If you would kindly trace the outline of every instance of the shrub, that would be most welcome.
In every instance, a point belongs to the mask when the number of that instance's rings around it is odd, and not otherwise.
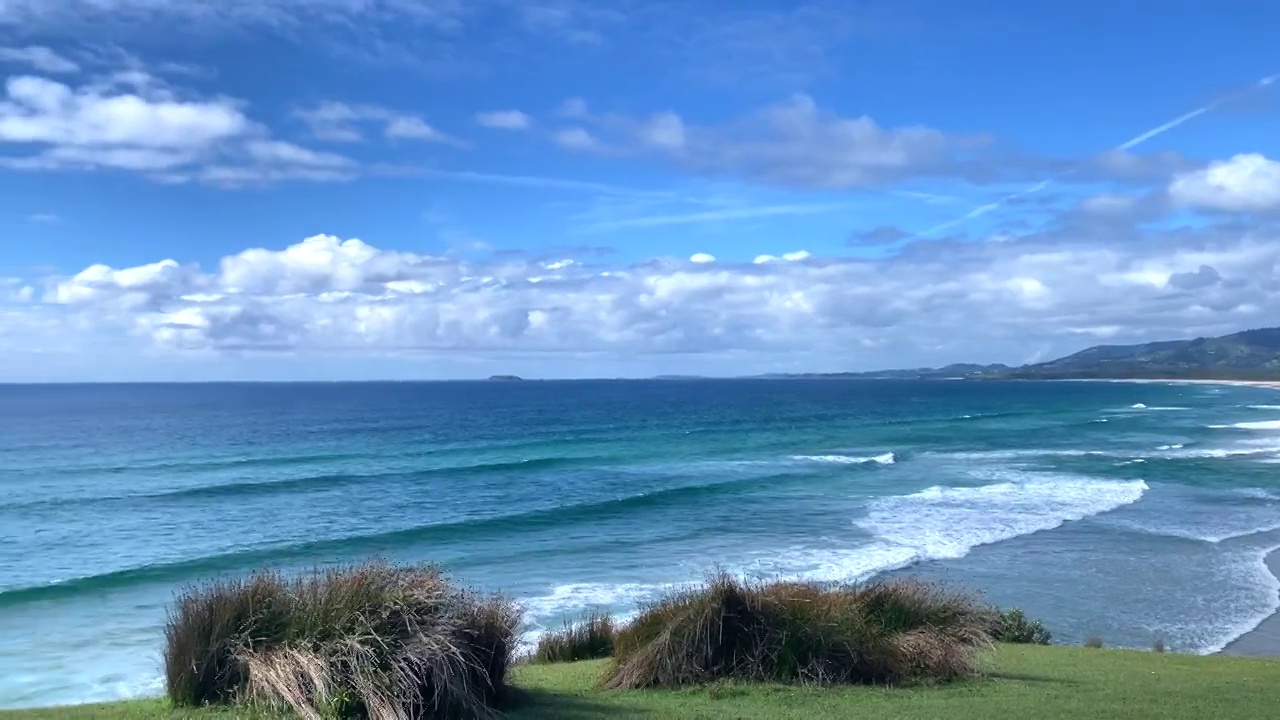
[[[1051,641],[1051,634],[1040,621],[1028,619],[1021,609],[1014,609],[998,614],[993,633],[993,637],[997,642],[1015,644],[1029,644],[1048,645]]]
[[[1096,636],[1088,636],[1085,640],[1083,644],[1085,648],[1099,649],[1103,648],[1104,644],[1101,638]]]
[[[1167,648],[1166,649],[1166,644],[1163,638],[1156,638],[1153,643],[1152,650],[1157,653],[1165,653]]]
[[[188,589],[179,597],[167,623],[164,659],[168,697],[176,707],[252,700],[287,707],[302,718],[345,717],[392,718],[430,716],[486,717],[503,689],[520,615],[518,608],[500,597],[485,598],[459,589],[435,568],[370,563],[291,579],[270,571],[240,580],[222,580]]]
[[[562,630],[548,632],[540,638],[533,656],[534,662],[545,663],[569,662],[608,657],[613,654],[614,646],[615,626],[612,617],[605,613],[594,610],[579,622],[567,622]]]
[[[974,672],[973,651],[990,643],[991,611],[965,596],[946,593],[930,585],[912,581],[877,583],[862,587],[821,585],[812,583],[749,583],[720,573],[702,587],[675,592],[650,605],[615,637],[614,664],[605,681],[611,688],[676,687],[726,679],[813,684],[860,683],[888,683],[922,679],[948,679]]]

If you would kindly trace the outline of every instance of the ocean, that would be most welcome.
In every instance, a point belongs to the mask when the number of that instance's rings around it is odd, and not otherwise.
[[[1280,544],[1280,392],[1254,387],[1125,383],[799,380],[674,380],[654,381],[0,386],[0,708],[105,700],[162,691],[158,658],[166,610],[176,590],[201,579],[269,567],[297,570],[376,557],[441,563],[464,583],[517,596],[527,610],[525,640],[592,606],[625,616],[674,585],[700,580],[716,568],[753,577],[853,581],[908,573],[980,593],[996,604],[1022,607],[1068,643],[1096,634],[1109,645],[1148,647],[1159,637],[1176,651],[1217,652],[1277,609],[1280,584],[1263,562]]]

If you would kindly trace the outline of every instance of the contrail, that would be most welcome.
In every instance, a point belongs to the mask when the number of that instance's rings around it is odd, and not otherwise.
[[[1222,105],[1244,97],[1260,89],[1268,87],[1280,80],[1280,73],[1264,77],[1242,90],[1218,98],[1200,107],[1142,133],[1112,148],[1121,151],[1128,150],[1180,126],[1185,123]],[[1025,189],[973,209],[964,215],[952,220],[939,224],[900,242],[904,244],[939,231],[956,226],[997,209],[1011,201],[1040,191],[1065,177],[1082,169],[1086,165],[1082,163],[1060,172]]]

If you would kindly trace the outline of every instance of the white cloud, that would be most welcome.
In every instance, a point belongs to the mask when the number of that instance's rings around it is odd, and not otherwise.
[[[528,128],[532,123],[531,118],[520,110],[507,110],[478,113],[475,117],[477,123],[484,127],[496,129],[517,130]]]
[[[61,222],[62,218],[56,214],[52,213],[33,213],[27,217],[28,222],[35,224],[53,225]]]
[[[1229,212],[1256,212],[1280,210],[1280,163],[1257,153],[1237,154],[1228,160],[1215,161],[1204,168],[1175,176],[1167,191],[1174,202],[1199,209]]]
[[[673,151],[680,151],[685,145],[685,135],[684,124],[681,117],[672,112],[666,112],[655,115],[640,128],[641,141],[650,146],[664,150]]]
[[[563,101],[555,113],[562,117],[574,119],[588,118],[590,114],[586,100],[580,97],[571,97]]]
[[[589,131],[580,127],[561,129],[553,135],[553,140],[559,145],[570,150],[581,151],[588,151],[600,148],[601,144]]]
[[[97,87],[72,88],[61,83],[37,77],[22,76],[9,79],[6,84],[6,100],[0,103],[0,142],[80,149],[124,149],[170,151],[183,156],[201,153],[220,141],[249,133],[251,124],[234,103],[225,100],[207,101],[180,101],[154,94],[149,97],[133,92],[109,92]]]
[[[79,72],[80,66],[75,62],[44,46],[29,46],[20,48],[10,47],[0,47],[0,63],[6,62],[24,64],[40,72],[55,74],[65,74]]]
[[[434,128],[418,117],[402,116],[389,120],[384,130],[385,136],[389,138],[399,138],[451,144],[461,144],[458,140]]]
[[[745,373],[798,353],[851,369],[945,363],[958,360],[1017,361],[1034,348],[1062,354],[1080,348],[1082,335],[1104,333],[1113,342],[1217,334],[1260,324],[1280,313],[1280,243],[1273,237],[1231,235],[1208,228],[1198,234],[1161,236],[1121,245],[1084,236],[1064,246],[1032,236],[1000,243],[935,243],[881,259],[831,258],[796,250],[746,263],[698,252],[686,261],[659,258],[618,266],[572,256],[538,261],[503,256],[474,260],[390,251],[356,240],[317,235],[281,250],[250,249],[227,257],[209,270],[168,260],[129,269],[95,265],[66,278],[17,280],[11,289],[45,284],[44,304],[8,312],[42,314],[13,318],[11,327],[22,327],[27,346],[102,343],[135,353],[173,352],[178,363],[191,352],[290,350],[294,358],[342,357],[354,363],[388,354],[445,352],[464,357],[536,353],[609,353],[651,358],[656,369],[672,354],[712,358],[735,357],[723,370]]]
[[[675,214],[658,214],[603,220],[587,225],[584,230],[591,232],[629,228],[636,228],[706,223],[715,223],[736,220],[828,213],[847,207],[841,204],[821,203],[773,205],[750,205],[739,207],[724,207],[719,209]]]
[[[380,126],[384,137],[395,139],[411,139],[457,145],[462,145],[461,141],[435,128],[418,116],[375,105],[353,105],[337,102],[327,101],[313,107],[299,110],[295,113],[309,128],[316,139],[333,142],[359,142],[365,139],[362,125],[373,124]]]
[[[157,78],[138,70],[129,70],[77,88],[42,77],[24,76],[8,78],[0,105],[0,147],[8,145],[15,151],[0,158],[0,165],[10,169],[31,171],[112,169],[138,172],[164,182],[202,181],[222,185],[242,185],[290,179],[333,180],[351,178],[356,165],[347,158],[272,139],[264,126],[251,120],[242,110],[243,103],[227,98],[185,98]]]
[[[884,128],[868,116],[846,117],[819,108],[811,97],[801,94],[726,124],[705,126],[691,124],[672,111],[641,118],[619,115],[584,116],[585,125],[560,131],[552,138],[564,148],[621,154],[654,154],[693,171],[711,175],[732,175],[774,184],[820,188],[854,188],[880,186],[909,177],[964,174],[970,170],[962,160],[963,155],[990,142],[984,136],[950,135],[936,129],[920,126]]]

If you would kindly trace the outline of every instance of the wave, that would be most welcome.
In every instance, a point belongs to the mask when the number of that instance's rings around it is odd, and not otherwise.
[[[895,464],[897,458],[893,452],[889,452],[878,455],[861,457],[841,455],[799,455],[791,456],[791,460],[835,464],[863,464],[874,463],[882,465],[888,465]]]
[[[1157,447],[1156,450],[1164,451],[1171,450],[1179,450],[1185,447],[1183,444],[1173,444],[1171,445],[1162,445]]]
[[[1258,404],[1260,405],[1248,405],[1247,407],[1251,409],[1264,410],[1280,410],[1280,405]]]
[[[1280,551],[1280,545],[1258,550],[1250,560],[1253,571],[1266,587],[1265,594],[1268,599],[1267,606],[1228,630],[1221,639],[1208,647],[1200,648],[1198,652],[1206,655],[1220,653],[1237,640],[1259,628],[1263,622],[1280,611],[1280,580],[1273,572],[1267,560],[1272,553]]]
[[[1004,460],[1037,457],[1117,457],[1116,453],[1098,450],[1068,449],[1017,449],[1010,450],[965,451],[957,452],[929,452],[925,455],[955,459],[974,460]]]
[[[118,501],[161,502],[216,498],[227,498],[321,490],[388,480],[428,478],[440,475],[461,476],[504,472],[510,470],[530,470],[547,469],[601,461],[599,457],[546,457],[458,466],[449,466],[416,470],[361,474],[333,474],[297,477],[283,480],[254,480],[188,487],[158,492],[84,497],[38,501],[0,506],[9,509],[37,507],[79,505]]]
[[[1270,420],[1266,421],[1244,422],[1224,425],[1210,425],[1209,428],[1216,429],[1225,429],[1264,430],[1280,430],[1280,420]]]
[[[936,486],[911,495],[882,498],[872,501],[869,513],[854,524],[890,545],[912,549],[920,559],[952,559],[962,557],[975,547],[1058,527],[1066,523],[1111,511],[1138,501],[1149,488],[1144,481],[1111,481],[1071,475],[1046,476],[1030,473],[1031,479],[973,487]]]
[[[468,536],[510,533],[583,522],[608,520],[618,515],[685,503],[727,493],[772,486],[784,481],[811,479],[808,473],[776,473],[768,475],[741,477],[719,482],[685,485],[573,505],[551,507],[444,522],[365,534],[243,550],[179,561],[142,566],[36,586],[19,587],[0,592],[0,607],[53,598],[70,597],[89,591],[101,591],[152,583],[172,583],[205,576],[248,571],[264,566],[295,561],[312,561],[318,557],[359,557],[388,552],[428,540],[455,541]]]

